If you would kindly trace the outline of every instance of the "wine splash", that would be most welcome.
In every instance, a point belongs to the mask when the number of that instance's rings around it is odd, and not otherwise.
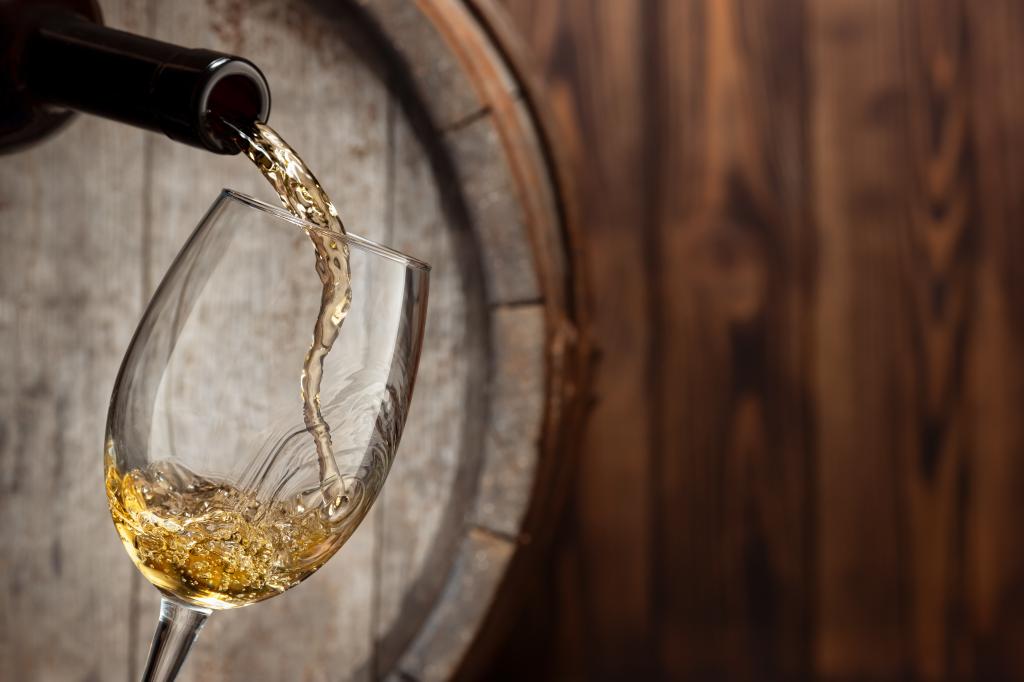
[[[226,483],[214,482],[196,475],[183,466],[163,462],[121,475],[114,466],[107,465],[106,484],[108,500],[115,526],[133,562],[155,586],[193,604],[220,609],[244,606],[274,596],[302,581],[325,563],[349,537],[356,527],[352,524],[340,530],[321,516],[317,509],[306,509],[289,500],[265,502]]]

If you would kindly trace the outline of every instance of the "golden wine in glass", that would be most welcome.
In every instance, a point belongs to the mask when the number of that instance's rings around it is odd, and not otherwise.
[[[391,467],[408,410],[422,342],[429,281],[429,265],[362,238],[333,231],[227,189],[216,200],[169,269],[142,318],[116,380],[108,417],[104,459],[106,490],[115,526],[132,561],[162,594],[161,615],[143,680],[173,680],[206,618],[213,610],[244,606],[278,595],[310,576],[338,551],[369,511]],[[310,396],[302,359],[310,356],[311,323],[323,319],[325,283],[311,256],[318,239],[349,258],[353,296],[344,316],[344,329],[318,361],[318,390]],[[286,275],[298,270],[310,273],[302,285]],[[319,419],[311,419],[306,404],[312,404]]]

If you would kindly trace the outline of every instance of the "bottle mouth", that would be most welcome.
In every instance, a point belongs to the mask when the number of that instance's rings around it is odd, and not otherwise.
[[[240,141],[225,121],[242,126],[255,122],[265,123],[269,117],[271,98],[269,87],[261,71],[252,63],[242,59],[224,57],[210,63],[207,79],[199,95],[198,107],[201,113],[200,136],[205,146],[215,152],[233,154],[241,150]]]

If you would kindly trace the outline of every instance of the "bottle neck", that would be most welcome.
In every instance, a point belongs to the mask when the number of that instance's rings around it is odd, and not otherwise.
[[[219,124],[222,117],[239,122],[266,121],[270,106],[270,92],[264,76],[254,64],[241,58],[209,50],[185,48],[106,27],[76,13],[51,7],[23,14],[13,73],[21,95],[36,116],[69,110],[85,112],[151,130],[163,132],[172,139],[218,153],[233,154],[241,149],[228,129]]]

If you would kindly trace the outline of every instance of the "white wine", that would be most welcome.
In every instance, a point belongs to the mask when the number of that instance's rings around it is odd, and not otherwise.
[[[227,484],[199,477],[184,467],[164,462],[121,475],[107,458],[106,489],[115,526],[130,557],[151,583],[187,602],[211,608],[223,609],[249,605],[280,593],[309,576],[327,561],[350,535],[355,526],[334,526],[315,508],[305,509],[300,498],[266,503]]]
[[[319,312],[314,327],[312,344],[303,364],[300,383],[304,423],[314,439],[319,462],[321,487],[327,516],[335,523],[344,520],[360,506],[362,487],[357,479],[342,477],[336,464],[329,427],[321,414],[320,391],[324,361],[333,346],[352,300],[348,245],[333,235],[344,236],[345,229],[336,209],[329,197],[297,153],[268,125],[256,122],[243,129],[225,120],[238,134],[242,142],[243,151],[275,189],[285,207],[295,215],[321,228],[325,232],[307,231],[315,251],[315,267],[323,286]]]
[[[164,462],[125,472],[118,469],[109,443],[106,461],[106,487],[111,510],[119,535],[134,562],[153,585],[190,603],[215,608],[239,607],[265,599],[293,586],[319,568],[344,543],[367,512],[373,497],[358,476],[342,476],[335,460],[330,430],[321,413],[320,392],[324,360],[333,346],[351,303],[349,256],[344,227],[330,199],[295,151],[270,126],[257,122],[240,126],[226,120],[222,122],[236,132],[243,150],[278,193],[286,209],[319,228],[306,230],[314,248],[315,267],[323,288],[311,346],[302,364],[300,391],[303,421],[314,441],[319,465],[319,486],[286,500],[265,501],[247,490],[199,476],[181,466]]]
[[[343,492],[336,489],[340,477],[333,453],[330,430],[321,413],[320,390],[324,361],[335,341],[351,303],[352,298],[348,248],[344,241],[335,239],[330,234],[308,231],[315,253],[315,267],[323,286],[320,309],[314,327],[312,344],[303,364],[300,383],[304,422],[314,439],[319,460],[321,483],[325,490],[341,494],[327,501],[329,505],[336,505],[332,512],[337,514],[344,506],[342,502]],[[243,143],[243,151],[275,189],[285,207],[296,216],[308,221],[330,233],[345,235],[345,229],[336,209],[327,194],[296,152],[268,125],[256,122],[247,129],[234,127]]]

